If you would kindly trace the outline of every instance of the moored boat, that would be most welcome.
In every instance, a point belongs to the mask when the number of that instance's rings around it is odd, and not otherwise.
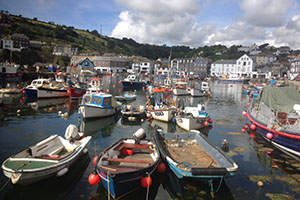
[[[125,79],[121,81],[122,83],[123,88],[137,89],[141,89],[146,87],[147,83],[146,81],[140,79],[140,77],[136,75],[132,74],[128,75]]]
[[[72,99],[80,98],[81,97],[86,93],[86,89],[85,89],[78,87],[68,87],[68,96]]]
[[[276,147],[282,150],[288,154],[293,155],[299,157],[300,155],[300,104],[299,106],[300,99],[300,95],[297,90],[293,87],[279,87],[265,86],[259,94],[256,100],[252,102],[247,113],[245,110],[242,114],[247,116],[249,120],[253,123],[250,127],[255,130],[260,134],[268,141]]]
[[[160,159],[160,155],[158,150],[151,140],[144,139],[145,133],[142,128],[135,133],[133,138],[125,138],[121,139],[104,150],[99,156],[96,161],[96,165],[95,170],[98,176],[100,176],[102,184],[111,196],[116,199],[126,195],[136,190],[137,189],[141,188],[141,184],[145,186],[144,179],[149,179],[159,163]],[[151,187],[151,186],[146,184],[146,187]]]
[[[182,133],[178,134],[170,133],[164,133],[158,130],[156,130],[154,134],[154,141],[158,148],[160,152],[162,159],[167,163],[169,167],[178,178],[190,178],[200,180],[205,180],[220,179],[221,182],[224,177],[229,177],[234,175],[238,169],[238,165],[220,149],[212,143],[204,136],[198,131],[192,131],[188,133]]]
[[[25,95],[30,96],[32,95],[37,97],[37,89],[43,87],[43,86],[48,84],[50,83],[50,79],[40,78],[36,79],[34,79],[31,83],[31,84],[20,90],[25,94]]]
[[[67,173],[69,168],[80,156],[88,151],[87,146],[91,140],[91,136],[84,137],[83,133],[79,133],[77,127],[74,125],[69,125],[65,133],[65,138],[57,135],[53,135],[41,141],[34,145],[29,147],[10,157],[3,162],[2,166],[3,172],[6,177],[10,178],[13,184],[17,184],[15,183],[26,185],[48,178],[52,176],[61,176]]]
[[[167,122],[171,121],[174,116],[174,115],[177,111],[177,108],[173,106],[161,105],[159,106],[150,107],[148,110],[153,118],[154,119],[162,121]]]
[[[85,119],[89,118],[104,117],[112,115],[117,113],[121,111],[121,104],[115,100],[113,96],[111,94],[101,93],[88,93],[83,96],[82,101],[79,108],[79,112],[82,116]]]
[[[123,119],[124,118],[125,118],[130,121],[139,120],[144,119],[146,116],[145,110],[145,106],[141,105],[125,105],[121,111]]]
[[[176,124],[183,129],[188,131],[192,130],[196,130],[202,128],[206,126],[208,126],[210,119],[207,112],[205,110],[205,106],[199,103],[197,107],[185,107],[185,109],[183,111],[176,113],[175,118],[176,116]]]
[[[179,95],[177,96],[182,95],[188,95],[189,93],[187,89],[187,82],[176,82],[174,88],[172,90],[174,95]]]

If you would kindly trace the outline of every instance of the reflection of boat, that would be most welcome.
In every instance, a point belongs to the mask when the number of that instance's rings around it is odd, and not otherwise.
[[[67,102],[70,100],[66,98],[60,98],[46,99],[42,99],[30,98],[26,97],[24,101],[24,103],[28,105],[33,109],[37,111],[39,110],[44,111],[53,112],[57,112],[59,107],[61,111],[63,107],[67,107]]]
[[[4,199],[9,200],[14,199],[25,200],[29,199],[34,200],[39,200],[41,199],[46,200],[61,199],[65,199],[67,196],[73,189],[76,185],[86,169],[90,161],[89,153],[87,153],[78,158],[70,167],[67,173],[60,177],[53,177],[36,183],[29,186],[15,185],[9,189],[5,195]]]
[[[154,136],[154,141],[157,146],[161,154],[162,159],[166,162],[175,175],[179,178],[191,178],[199,180],[206,179],[221,179],[235,175],[238,168],[237,164],[230,158],[223,151],[213,144],[204,136],[198,131],[192,131],[194,132],[176,134],[170,133],[164,133],[160,131],[155,131]]]
[[[164,182],[162,183],[163,187],[169,194],[171,199],[220,199],[233,200],[234,198],[230,190],[226,184],[226,182],[222,182],[222,187],[218,188],[213,188],[214,192],[216,192],[212,195],[211,193],[213,189],[206,184],[207,183],[197,181],[182,179],[177,178],[173,173],[166,173],[166,177]],[[218,185],[215,181],[214,185]]]
[[[136,95],[123,94],[123,95],[113,97],[118,101],[132,101],[136,99]]]
[[[96,119],[85,120],[81,120],[79,124],[79,129],[80,131],[85,133],[85,135],[89,135],[95,137],[99,137],[99,133],[100,135],[100,137],[104,137],[108,135],[108,131],[110,135],[112,132],[112,130],[110,129],[114,128],[116,123],[120,117],[119,115],[114,115],[110,116]]]
[[[245,112],[248,118],[255,126],[260,134],[268,141],[280,149],[288,153],[298,156],[300,156],[300,148],[299,150],[300,142],[300,125],[299,121],[300,107],[299,103],[300,101],[300,95],[295,87],[277,87],[267,86],[263,88],[263,89],[257,99],[257,101],[254,101],[247,112]]]
[[[175,126],[175,124],[171,122],[165,122],[157,120],[155,120],[155,119],[151,121],[151,126],[155,129],[160,129],[164,132],[174,132]]]
[[[20,184],[26,185],[54,176],[61,176],[65,174],[68,170],[72,163],[74,163],[82,154],[87,153],[87,146],[91,140],[91,136],[83,137],[83,133],[79,133],[75,125],[69,125],[67,129],[66,128],[65,138],[57,135],[53,135],[41,141],[34,145],[29,147],[22,151],[12,156],[3,162],[2,167],[4,175],[11,179],[13,184],[19,183]]]
[[[79,98],[83,96],[86,92],[86,89],[81,88],[77,87],[69,87],[68,90],[68,94],[71,99]]]
[[[82,105],[81,103],[79,109],[80,115],[81,113],[84,119],[89,118],[104,117],[108,116],[113,115],[121,111],[121,104],[115,100],[111,94],[101,93],[88,93],[83,96],[82,101]]]
[[[101,181],[103,185],[109,193],[113,198],[118,198],[135,190],[141,187],[141,183],[145,177],[151,176],[154,171],[159,163],[160,157],[157,147],[149,140],[143,139],[145,136],[145,131],[141,128],[132,136],[136,139],[125,138],[121,139],[104,150],[99,156],[97,160],[96,170],[97,174],[101,177]]]
[[[195,130],[199,129],[208,125],[209,118],[208,114],[205,110],[205,108],[203,104],[198,104],[198,106],[196,107],[185,107],[185,109],[183,111],[179,112],[175,115],[176,119],[176,122],[178,126],[188,131],[191,130]]]

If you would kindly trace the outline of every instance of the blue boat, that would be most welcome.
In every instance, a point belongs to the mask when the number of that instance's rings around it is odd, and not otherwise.
[[[127,78],[125,78],[122,82],[121,80],[123,88],[128,89],[135,89],[139,90],[143,88],[146,88],[147,82],[143,80],[140,79],[137,75],[131,74],[132,75],[128,75]]]
[[[120,198],[138,189],[142,188],[141,182],[143,178],[150,177],[155,170],[160,160],[160,155],[158,150],[151,140],[144,139],[145,133],[143,129],[141,128],[134,134],[134,138],[125,138],[121,139],[115,143],[110,146],[100,154],[96,162],[95,170],[100,177],[103,185],[107,191],[109,195],[115,198]]]
[[[283,87],[265,86],[259,94],[255,102],[253,100],[247,112],[243,112],[253,124],[250,127],[255,130],[273,145],[281,150],[286,153],[294,157],[299,157],[300,155],[300,95],[296,88],[292,87]]]
[[[235,175],[238,169],[238,165],[220,149],[209,141],[207,138],[198,131],[191,131],[187,133],[173,134],[175,133],[163,133],[162,131],[156,130],[154,134],[154,141],[160,152],[162,159],[167,163],[169,167],[173,172],[179,179],[185,178],[189,178],[199,180],[208,180],[209,183],[218,178],[220,185],[224,177],[229,177]]]

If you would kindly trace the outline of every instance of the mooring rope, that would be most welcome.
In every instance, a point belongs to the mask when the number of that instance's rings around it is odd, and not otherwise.
[[[0,192],[4,189],[10,180],[9,178],[2,187],[1,186]]]

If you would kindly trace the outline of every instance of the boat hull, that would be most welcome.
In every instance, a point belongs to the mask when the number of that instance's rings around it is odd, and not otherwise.
[[[115,114],[121,111],[121,107],[103,108],[98,106],[86,105],[80,105],[79,109],[79,113],[83,115],[81,116],[84,118],[96,118],[110,116]]]
[[[188,91],[185,89],[179,89],[177,88],[172,90],[174,95],[180,96],[181,95],[189,95]]]
[[[129,88],[136,89],[142,89],[146,87],[146,83],[144,82],[128,81],[122,81],[122,84],[123,88],[127,88],[131,89]]]
[[[68,95],[68,91],[66,90],[59,90],[47,88],[39,88],[37,91],[37,98],[46,98],[63,97],[67,97]]]
[[[191,89],[190,91],[190,95],[196,97],[201,97],[206,95],[200,90],[195,89]]]
[[[68,88],[68,93],[69,97],[73,99],[82,97],[86,92],[86,91],[85,89],[77,88]]]
[[[289,153],[293,155],[300,156],[300,135],[299,133],[295,133],[284,130],[278,130],[278,131],[274,129],[268,128],[267,124],[264,123],[256,119],[251,113],[247,112],[247,116],[248,118],[252,123],[256,125],[257,132],[266,140],[272,143],[273,145],[287,153]],[[273,135],[272,139],[268,139],[267,135],[268,133],[272,133]]]
[[[162,109],[158,109],[156,110],[150,110],[151,115],[153,118],[154,119],[161,121],[167,122],[171,121],[174,116],[174,114],[176,111],[176,109],[168,109],[166,110]]]
[[[36,166],[40,165],[42,167],[36,167],[35,169],[31,169],[13,170],[7,167],[6,164],[8,162],[19,162],[26,163],[26,158],[9,158],[2,164],[3,174],[7,177],[11,179],[14,184],[29,185],[48,178],[55,176],[59,176],[65,172],[66,174],[69,168],[79,157],[87,152],[87,146],[92,137],[90,136],[84,138],[81,145],[73,152],[68,156],[57,162],[51,160],[34,158],[28,160],[27,162],[32,164]]]
[[[206,118],[200,118],[188,117],[184,117],[176,116],[176,124],[181,128],[188,131],[193,130],[197,130],[203,128],[204,126],[203,122],[207,121],[208,120],[207,116]]]
[[[34,89],[24,88],[24,90],[23,90],[26,96],[37,96],[37,89]]]

